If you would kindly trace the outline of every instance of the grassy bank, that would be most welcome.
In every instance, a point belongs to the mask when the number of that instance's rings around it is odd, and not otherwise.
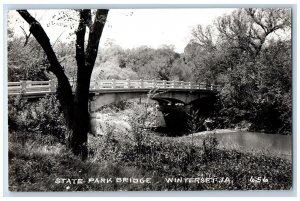
[[[291,161],[267,156],[240,152],[232,150],[228,151],[217,149],[215,138],[211,136],[204,139],[205,143],[198,142],[199,146],[193,146],[189,143],[181,142],[180,138],[168,138],[151,135],[142,143],[138,144],[128,136],[111,136],[101,137],[89,136],[89,159],[84,162],[72,155],[56,138],[51,136],[25,132],[11,132],[9,140],[9,190],[14,191],[140,191],[189,190],[262,190],[290,189],[292,185],[292,166]],[[137,184],[132,180],[128,180],[122,178],[131,178],[140,179]],[[149,183],[144,182],[149,177]],[[73,179],[72,181],[62,179]],[[171,182],[171,178],[176,179]]]

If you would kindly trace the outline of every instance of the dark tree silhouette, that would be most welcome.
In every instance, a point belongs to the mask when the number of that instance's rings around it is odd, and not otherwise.
[[[57,97],[60,102],[67,125],[69,129],[68,140],[68,144],[75,155],[80,155],[84,161],[87,157],[87,135],[89,127],[89,119],[88,102],[90,82],[91,76],[98,50],[99,42],[101,37],[108,13],[108,9],[100,9],[96,11],[95,18],[96,19],[92,20],[91,10],[87,9],[79,10],[79,21],[76,33],[76,50],[77,72],[76,90],[73,94],[72,88],[63,68],[59,62],[48,37],[40,23],[33,17],[30,14],[27,10],[17,10],[24,20],[29,24],[30,30],[29,30],[44,50],[50,63],[48,70],[52,72],[57,78],[58,83],[57,88]],[[89,33],[86,48],[85,45],[85,35],[87,31],[89,27]]]

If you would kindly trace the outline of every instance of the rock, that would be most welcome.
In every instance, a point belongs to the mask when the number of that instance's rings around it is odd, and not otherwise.
[[[244,120],[240,122],[236,125],[235,129],[238,130],[245,131],[249,131],[252,125],[253,124],[247,121]]]
[[[123,118],[119,116],[111,116],[107,114],[98,114],[92,117],[91,118],[91,133],[94,135],[106,135],[110,133],[108,132],[119,133],[126,133],[131,130],[131,128],[128,122]]]

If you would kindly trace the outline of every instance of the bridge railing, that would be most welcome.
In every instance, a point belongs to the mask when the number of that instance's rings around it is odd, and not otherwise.
[[[198,89],[215,91],[218,90],[218,86],[210,84],[202,83],[196,83],[180,81],[152,80],[128,80],[130,79],[124,80],[117,80],[111,79],[113,80],[106,80],[92,81],[90,88],[94,90],[109,89],[149,89],[153,88],[170,89]],[[50,80],[48,81],[28,81],[12,82],[8,82],[8,93],[13,95],[14,94],[18,94],[43,93],[47,94],[48,93],[52,93],[56,91],[56,84],[54,80]],[[75,82],[70,81],[73,88],[74,89]]]
[[[213,91],[218,89],[217,85],[202,83],[198,83],[200,84],[189,82],[180,81],[152,80],[121,80],[117,80],[111,79],[113,80],[103,80],[95,81],[91,82],[91,88],[94,89],[119,89],[142,88],[149,89],[153,88],[172,89],[198,89],[209,90],[213,90]]]
[[[20,94],[20,93],[24,94],[37,93],[35,92],[44,93],[51,93],[56,91],[56,85],[53,79],[48,81],[28,81],[12,82],[8,82],[8,94]]]

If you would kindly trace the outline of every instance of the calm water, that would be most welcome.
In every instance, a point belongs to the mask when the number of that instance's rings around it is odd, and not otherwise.
[[[220,133],[216,135],[220,144],[219,145],[220,147],[229,148],[236,148],[241,149],[247,151],[258,151],[258,152],[262,151],[270,155],[291,159],[292,151],[292,136],[288,135],[271,134],[267,134],[250,132],[233,132],[231,133]]]

